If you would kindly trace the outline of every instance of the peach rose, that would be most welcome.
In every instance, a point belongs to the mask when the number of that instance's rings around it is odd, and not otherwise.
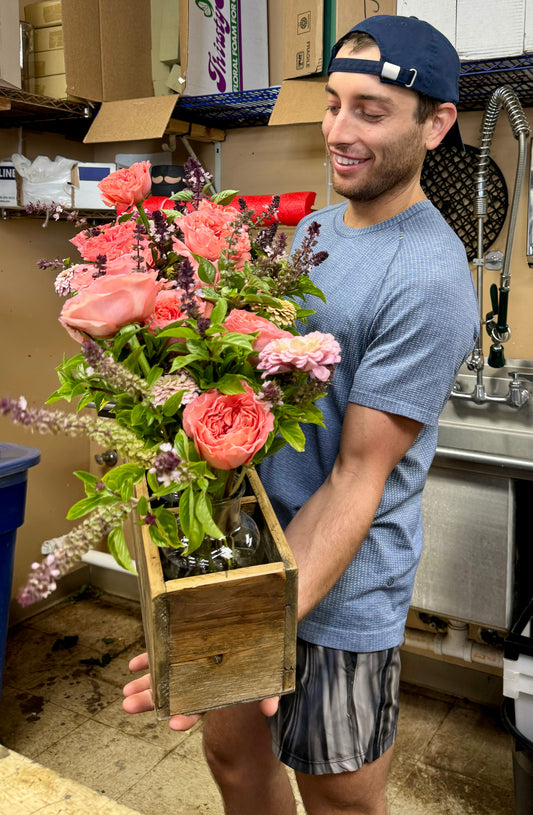
[[[91,337],[104,338],[113,337],[122,326],[137,322],[143,323],[152,313],[160,286],[156,272],[150,273],[136,273],[102,277],[97,279],[88,287],[64,303],[59,319],[72,337],[78,341],[85,339],[83,332]]]
[[[182,311],[182,301],[183,291],[179,289],[169,289],[165,290],[161,290],[157,295],[153,312],[148,319],[149,324],[147,329],[154,334],[157,328],[162,329],[174,322],[179,320],[186,319],[188,315]]]
[[[150,192],[151,186],[150,161],[142,161],[110,174],[98,183],[102,200],[107,206],[122,206],[127,208],[142,202]]]
[[[255,332],[259,332],[258,336],[255,340],[253,346],[255,351],[259,352],[271,341],[285,337],[292,338],[292,334],[277,327],[267,319],[255,314],[242,309],[233,309],[226,318],[222,324],[229,332],[236,333],[247,334]]]
[[[186,245],[193,254],[202,256],[213,262],[218,260],[221,252],[227,250],[227,239],[234,233],[231,225],[239,215],[239,211],[235,207],[218,205],[204,198],[200,203],[197,210],[187,214],[176,222],[184,235]],[[245,228],[243,226],[234,237],[235,244],[232,248],[231,258],[236,261],[237,268],[243,268],[245,261],[250,260],[250,241]]]
[[[268,405],[257,397],[253,390],[247,383],[243,383],[246,392],[232,395],[225,395],[216,390],[206,391],[185,407],[183,414],[183,427],[188,436],[194,440],[195,447],[200,455],[208,464],[217,469],[229,470],[251,462],[254,456],[264,445],[274,425],[274,418]]]
[[[135,219],[120,223],[110,223],[93,230],[85,230],[79,233],[69,241],[77,248],[84,260],[95,262],[100,255],[105,255],[108,263],[122,256],[131,254],[136,242],[134,231],[136,227]],[[151,252],[147,238],[141,238],[141,244],[143,258],[147,264],[151,262]]]
[[[96,266],[91,264],[79,264],[72,267],[68,270],[71,274],[69,276],[70,290],[78,292],[93,284],[99,277],[97,274],[98,270]],[[137,265],[135,260],[129,255],[123,255],[105,264],[105,274],[110,276],[133,273],[137,271]]]

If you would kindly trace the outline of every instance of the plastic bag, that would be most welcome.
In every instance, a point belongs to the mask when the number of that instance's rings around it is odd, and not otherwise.
[[[58,156],[53,160],[45,156],[39,156],[32,161],[17,152],[10,157],[17,172],[22,180],[22,190],[20,204],[24,206],[31,204],[60,204],[66,207],[73,207],[72,171],[78,161]]]

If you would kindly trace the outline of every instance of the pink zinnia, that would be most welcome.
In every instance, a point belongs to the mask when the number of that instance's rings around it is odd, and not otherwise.
[[[264,371],[263,378],[269,375],[296,370],[307,371],[311,377],[324,382],[330,378],[331,370],[330,366],[340,362],[340,347],[333,335],[315,331],[303,336],[295,336],[273,340],[259,353],[258,369]]]

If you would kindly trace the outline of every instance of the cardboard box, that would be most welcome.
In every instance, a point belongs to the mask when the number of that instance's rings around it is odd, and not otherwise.
[[[11,160],[2,160],[0,163],[0,207],[18,208],[17,181],[17,176],[15,168]]]
[[[397,14],[401,16],[414,16],[431,24],[445,36],[455,47],[456,39],[456,22],[457,0],[397,0]]]
[[[34,28],[33,33],[33,49],[37,52],[42,52],[61,48],[62,50],[64,45],[63,38],[63,28],[60,24],[59,26]]]
[[[462,60],[481,60],[501,57],[502,58],[523,54],[524,37],[525,0],[507,0],[503,11],[501,0],[457,0],[456,41],[456,48]]]
[[[33,54],[32,64],[34,77],[42,77],[59,74],[65,74],[65,58],[63,49],[56,49],[45,51],[34,51]]]
[[[76,169],[77,176],[73,183],[73,205],[76,210],[105,210],[114,208],[104,204],[97,183],[117,169],[116,163],[92,162],[78,162]]]
[[[69,95],[99,102],[152,96],[151,59],[150,0],[61,0],[67,91]]]
[[[20,56],[19,41],[19,17],[17,4],[13,3],[3,3],[0,15],[0,80],[12,87],[21,88],[21,83]]]
[[[180,0],[180,51],[182,71],[186,81],[184,94],[188,96],[236,92],[269,87],[268,66],[267,5],[266,0],[248,0],[244,3],[233,0],[218,0],[214,9],[207,3],[198,4],[192,0]]]
[[[325,104],[324,86],[325,82],[324,74],[307,76],[302,73],[303,79],[287,79],[283,81],[269,121],[269,125],[279,125],[313,123],[322,121]],[[362,0],[314,0],[311,4],[313,10],[320,6],[330,21],[323,24],[323,35],[328,38],[327,45],[327,58],[324,62],[323,70],[326,71],[332,45],[358,22],[376,14],[395,14],[396,0],[382,0],[378,3],[370,3]],[[290,7],[301,0],[288,0],[284,13],[289,14]],[[321,46],[324,48],[324,39]]]
[[[524,32],[524,53],[529,53],[533,52],[533,0],[526,0]]]
[[[283,79],[287,79],[325,73],[332,46],[344,34],[358,22],[376,14],[396,14],[396,0],[380,0],[380,2],[367,2],[367,0],[287,0],[284,6],[284,38]]]
[[[62,21],[62,4],[61,0],[38,0],[40,1],[28,4],[24,7],[24,17],[25,21],[30,23],[35,27],[58,26]]]
[[[170,66],[179,61],[179,0],[158,0],[161,4],[161,16],[157,42],[152,43],[153,50],[157,45],[159,61]]]
[[[67,78],[65,73],[47,76],[33,77],[29,79],[29,88],[31,93],[42,96],[59,99],[63,99],[67,98]]]

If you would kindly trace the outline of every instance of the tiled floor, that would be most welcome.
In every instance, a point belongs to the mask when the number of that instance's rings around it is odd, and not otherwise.
[[[122,685],[130,678],[127,665],[129,658],[142,650],[143,636],[139,607],[135,602],[92,592],[65,602],[13,628],[9,633],[0,710],[0,743],[67,778],[72,779],[146,815],[193,815],[222,815],[223,810],[202,756],[200,726],[184,734],[173,733],[165,723],[157,723],[151,713],[129,716],[122,711]],[[499,711],[404,686],[398,738],[388,792],[391,815],[512,815],[513,811],[512,744],[501,723]]]

